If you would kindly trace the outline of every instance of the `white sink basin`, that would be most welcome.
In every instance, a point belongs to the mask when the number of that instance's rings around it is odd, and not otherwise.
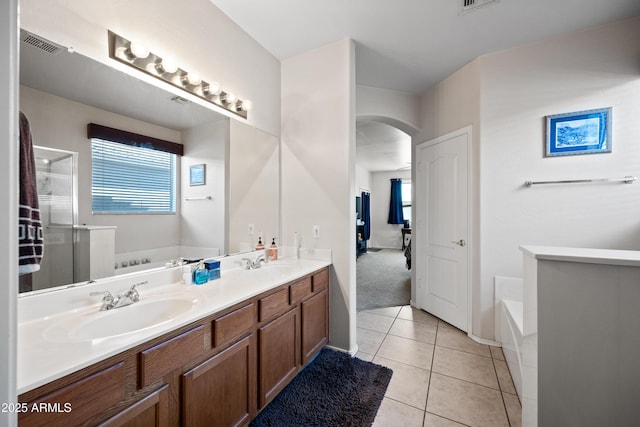
[[[192,297],[186,296],[168,296],[151,298],[123,307],[106,311],[96,311],[95,306],[81,312],[67,315],[44,331],[44,338],[53,341],[89,341],[120,336],[163,324],[185,314],[194,308],[202,300]]]

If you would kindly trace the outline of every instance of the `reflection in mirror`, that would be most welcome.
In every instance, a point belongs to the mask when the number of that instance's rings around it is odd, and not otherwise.
[[[188,101],[101,63],[64,49],[52,54],[22,42],[20,64],[20,107],[30,121],[34,145],[77,154],[77,192],[75,217],[63,225],[68,229],[86,230],[73,237],[60,231],[60,224],[50,224],[45,230],[45,258],[48,263],[47,271],[60,270],[63,278],[37,280],[33,290],[163,266],[171,260],[211,257],[253,248],[260,232],[267,238],[279,236],[279,143],[278,138],[221,115],[196,103]],[[184,152],[177,165],[177,205],[175,214],[93,214],[91,204],[91,144],[87,136],[87,123],[93,123],[183,144]],[[112,230],[115,235],[112,245],[100,239],[100,244],[113,258],[99,256],[104,261],[101,269],[92,269],[96,256],[75,263],[74,267],[64,266],[59,260],[59,249],[72,242],[75,253],[79,252],[80,234],[88,236],[85,240],[100,234],[94,230]],[[189,167],[198,164],[205,164],[206,175],[205,185],[191,186],[189,182]],[[249,223],[254,226],[254,234],[248,234]],[[105,267],[104,259],[112,261]]]

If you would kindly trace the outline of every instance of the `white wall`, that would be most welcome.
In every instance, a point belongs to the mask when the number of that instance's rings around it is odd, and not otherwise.
[[[133,2],[126,0],[113,0],[102,2],[79,0],[21,0],[21,27],[65,46],[73,46],[77,52],[126,72],[227,115],[229,113],[185,92],[116,62],[108,58],[107,43],[107,29],[131,40],[139,40],[149,46],[151,51],[170,55],[187,70],[197,70],[204,80],[219,82],[239,97],[253,100],[254,108],[249,114],[248,123],[275,135],[280,135],[280,62],[225,15],[210,0],[137,0]]]
[[[640,146],[637,139],[640,134],[640,17],[630,20],[516,49],[480,57],[482,105],[481,154],[482,210],[482,296],[479,309],[482,313],[482,335],[491,338],[492,281],[495,275],[520,276],[522,268],[519,244],[640,250],[640,185],[606,184],[546,186],[523,188],[524,180],[543,180],[635,176],[640,175]],[[561,158],[544,158],[545,115],[575,111],[613,106],[613,152],[609,154],[570,156]]]
[[[184,144],[184,154],[181,158],[181,192],[179,205],[179,240],[181,245],[185,246],[215,248],[223,251],[225,247],[226,182],[226,154],[229,138],[229,120],[219,120],[182,131],[182,140]],[[190,186],[190,165],[205,164],[205,185]],[[211,200],[194,200],[186,201],[184,198],[205,197],[212,196]],[[162,230],[156,230],[156,234],[163,234]]]
[[[18,166],[19,162],[18,147],[18,27],[17,0],[8,0],[0,3],[0,138],[3,145],[4,155],[0,156],[0,180],[3,184],[0,188],[0,204],[6,208],[0,210],[0,269],[3,273],[3,286],[0,286],[0,402],[8,403],[17,402],[16,386],[17,308],[18,280],[18,191]],[[17,425],[17,417],[15,413],[1,411],[0,416],[0,425],[8,427]]]
[[[118,227],[116,233],[116,253],[129,252],[154,247],[164,247],[180,245],[180,215],[93,215],[91,208],[91,145],[87,137],[87,124],[91,122],[132,132],[181,143],[181,132],[140,121],[26,87],[20,85],[20,107],[30,121],[34,145],[78,152],[78,220],[79,224],[98,225],[114,225]]]
[[[282,239],[286,242],[293,242],[294,231],[300,234],[302,246],[308,248],[329,248],[333,250],[333,263],[330,294],[330,345],[352,351],[356,348],[355,319],[356,309],[355,296],[355,65],[354,43],[350,40],[343,40],[283,61],[282,66],[282,131],[281,142],[282,210]],[[312,239],[312,225],[320,225],[320,239]]]
[[[518,246],[522,244],[633,249],[640,249],[640,223],[637,213],[640,208],[640,186],[617,184],[569,185],[524,188],[523,181],[583,178],[618,177],[639,174],[640,146],[636,142],[640,129],[640,68],[638,64],[640,53],[640,18],[629,20],[479,57],[423,95],[421,107],[423,133],[413,139],[414,143],[422,142],[470,124],[473,128],[473,180],[474,232],[470,243],[473,249],[473,333],[481,338],[494,339],[493,280],[495,276],[521,277],[522,264]],[[613,154],[544,158],[545,115],[613,106]]]
[[[355,183],[355,195],[360,196],[362,191],[371,191],[371,173],[366,169],[361,166],[356,165],[355,170],[356,174]]]
[[[280,217],[279,213],[280,197],[279,138],[237,121],[231,121],[228,166],[228,214],[227,218],[228,246],[226,253],[234,253],[255,247],[260,231],[266,246],[274,236],[278,244],[292,245],[292,241],[280,243]],[[250,235],[248,231],[249,224],[253,224],[254,234]]]
[[[420,97],[413,94],[397,91],[383,89],[360,85],[356,85],[356,116],[358,120],[370,120],[377,121],[391,125],[401,130],[410,135],[414,135],[418,132],[420,121]]]
[[[393,178],[411,179],[411,170],[404,171],[378,172],[372,172],[371,203],[371,238],[369,242],[369,247],[402,249],[402,235],[401,230],[404,225],[394,224],[388,224],[389,207],[391,190],[390,180]]]
[[[422,132],[412,138],[412,158],[415,159],[415,145],[422,143],[470,125],[472,126],[472,167],[471,176],[472,185],[469,193],[472,219],[471,233],[465,239],[472,250],[471,262],[472,278],[473,332],[477,335],[482,332],[475,327],[481,323],[480,297],[481,293],[479,277],[480,257],[479,211],[480,194],[478,177],[480,150],[479,138],[481,125],[480,120],[480,92],[478,60],[469,63],[427,92],[421,99],[421,125]],[[412,168],[412,188],[414,201],[416,187],[426,184],[416,182],[415,167]],[[413,246],[418,247],[419,234],[413,234],[412,241]],[[416,223],[416,209],[412,209],[412,224]],[[412,301],[416,301],[415,287],[412,286]],[[412,269],[412,283],[415,283],[415,269]],[[493,332],[489,335],[493,338]],[[491,316],[493,312],[491,307]]]

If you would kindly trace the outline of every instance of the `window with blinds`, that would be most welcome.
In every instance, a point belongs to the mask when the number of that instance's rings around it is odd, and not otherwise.
[[[92,213],[121,214],[150,213],[155,214],[174,214],[176,210],[176,154],[98,139],[92,137]]]

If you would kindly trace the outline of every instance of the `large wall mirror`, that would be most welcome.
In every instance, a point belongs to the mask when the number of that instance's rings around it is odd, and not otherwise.
[[[43,217],[45,249],[41,270],[28,277],[21,277],[21,291],[33,291],[166,265],[171,260],[219,256],[252,249],[261,233],[267,239],[279,236],[279,142],[278,138],[150,84],[79,54],[62,49],[52,53],[23,42],[20,48],[20,108],[29,119],[37,161],[39,198]],[[176,214],[97,214],[92,211],[92,159],[91,142],[86,135],[88,122],[183,144],[185,153],[177,162]],[[206,174],[203,185],[193,185],[189,178],[191,166],[204,165],[195,169]],[[105,258],[101,251],[112,254],[113,259]],[[88,247],[86,239],[94,239]]]

